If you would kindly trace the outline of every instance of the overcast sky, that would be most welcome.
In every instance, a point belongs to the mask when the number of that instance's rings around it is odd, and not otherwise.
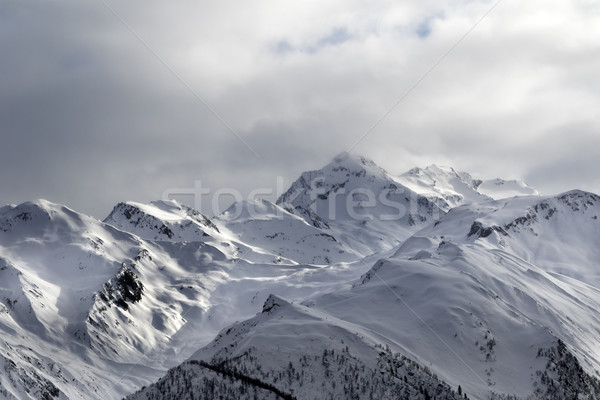
[[[600,4],[599,0],[403,1],[160,1],[0,0],[0,204],[45,198],[103,219],[117,202],[127,200],[146,202],[157,199],[173,188],[193,187],[196,180],[211,191],[231,187],[246,195],[255,188],[275,188],[278,175],[288,184],[304,170],[320,168],[345,149],[367,156],[393,174],[433,163],[452,166],[482,178],[522,178],[546,194],[576,188],[600,193]]]

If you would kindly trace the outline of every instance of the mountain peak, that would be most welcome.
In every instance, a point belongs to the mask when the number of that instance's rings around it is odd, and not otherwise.
[[[346,152],[342,152],[321,169],[304,172],[277,201],[278,205],[284,204],[300,205],[308,209],[317,199],[325,200],[329,194],[359,188],[367,189],[376,186],[380,186],[379,183],[389,183],[392,178],[387,172],[368,158]]]
[[[344,151],[335,156],[331,163],[344,164],[352,164],[364,166],[369,167],[377,166],[375,162],[368,158],[357,154],[351,153]]]
[[[414,168],[396,178],[403,185],[420,194],[430,198],[437,198],[443,200],[441,205],[446,211],[451,208],[467,202],[474,202],[491,199],[491,197],[481,194],[476,190],[483,181],[474,179],[468,173],[462,172],[457,172],[454,168],[432,164],[425,168]]]
[[[118,203],[103,222],[125,231],[146,239],[174,241],[202,241],[207,237],[215,234],[219,230],[209,219],[199,212],[187,206],[180,204],[173,200],[167,201],[161,201],[144,204],[130,201]]]
[[[434,175],[458,175],[454,168],[447,166],[439,166],[436,164],[432,164],[424,168],[417,167],[413,168],[406,173],[408,175],[417,176],[421,176],[425,174]]]
[[[333,160],[334,162],[339,163],[344,161],[353,155],[350,155],[352,154],[345,151],[343,151],[335,156]]]
[[[329,233],[351,248],[359,251],[366,255],[384,249],[388,249],[403,240],[425,223],[444,213],[433,201],[408,187],[366,157],[345,153],[341,153],[331,162],[320,169],[303,173],[278,200],[277,204],[303,217],[312,225],[326,227]],[[364,228],[368,223],[369,229]]]
[[[7,232],[18,226],[23,226],[27,225],[31,228],[40,229],[44,226],[54,223],[61,222],[63,227],[67,228],[71,225],[81,223],[82,220],[91,219],[91,218],[78,213],[63,205],[54,203],[43,199],[37,199],[37,200],[25,202],[17,205],[6,205],[0,209],[0,231]]]
[[[376,175],[387,175],[387,173],[384,169],[380,167],[372,160],[361,155],[345,152],[343,152],[334,157],[334,159],[321,170],[341,168],[356,172],[363,170]]]
[[[530,186],[524,180],[505,180],[497,178],[497,179],[486,180],[481,183],[478,188],[479,192],[495,199],[506,198],[508,197],[521,196],[540,195],[540,192],[536,189]]]
[[[451,167],[432,164],[425,168],[414,168],[397,177],[398,181],[412,190],[429,198],[438,198],[443,200],[442,208],[447,211],[452,208],[465,203],[473,203],[490,200],[518,196],[539,195],[539,192],[522,181],[497,179],[487,180],[475,179],[469,173],[458,171]]]

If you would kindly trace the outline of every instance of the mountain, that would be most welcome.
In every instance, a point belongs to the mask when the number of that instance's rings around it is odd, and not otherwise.
[[[211,220],[195,210],[174,201],[158,201],[146,204],[132,202],[120,203],[116,206],[104,222],[124,231],[134,234],[145,240],[175,242],[201,242],[213,245],[232,257],[243,253],[245,260],[262,263],[294,264],[318,264],[325,265],[342,261],[351,261],[360,258],[353,250],[341,243],[327,231],[322,230],[310,224],[303,219],[266,200],[246,200],[232,205],[220,215]]]
[[[303,297],[333,290],[356,278],[362,270],[350,267],[358,262],[351,249],[345,248],[328,235],[272,204],[256,205],[262,216],[246,225],[243,218],[227,221],[227,213],[211,222],[192,210],[171,202],[158,202],[147,205],[124,203],[117,205],[105,223],[65,207],[42,200],[0,208],[0,355],[5,366],[0,375],[0,397],[33,398],[62,396],[66,398],[118,398],[157,378],[169,368],[183,361],[195,350],[209,341],[225,324],[250,316],[271,292]],[[237,226],[244,231],[243,238],[256,241],[251,246],[239,240]],[[282,221],[266,210],[284,213]],[[337,259],[347,260],[339,265],[330,264]],[[262,234],[263,244],[255,238],[258,232]]]
[[[248,255],[244,258],[258,262],[263,262],[313,264],[330,264],[338,262],[358,260],[360,256],[354,250],[340,242],[327,230],[320,229],[299,216],[289,212],[283,208],[266,200],[247,200],[232,205],[220,215],[216,217],[213,221],[221,231],[226,232],[237,241],[255,250],[253,255]],[[256,257],[262,253],[266,257]]]
[[[457,171],[450,167],[439,167],[434,164],[423,169],[419,168],[414,168],[396,178],[402,185],[434,201],[445,211],[457,206],[467,203],[475,203],[487,200],[529,195],[540,195],[537,190],[530,187],[523,181],[498,179],[490,180],[474,179],[469,173]]]
[[[600,291],[597,286],[574,278],[578,274],[594,274],[600,261],[597,252],[599,197],[591,193],[573,191],[556,196],[532,196],[464,205],[452,210],[435,223],[418,232],[398,247],[393,255],[379,260],[351,287],[305,300],[302,305],[292,304],[278,297],[271,297],[257,316],[226,329],[211,343],[153,385],[134,395],[132,399],[184,397],[190,391],[199,394],[208,388],[215,389],[203,398],[221,394],[223,379],[233,382],[231,398],[250,398],[262,385],[275,388],[281,393],[303,399],[336,398],[425,398],[425,393],[451,399],[458,387],[472,399],[536,399],[597,398],[600,394],[600,354],[598,350]],[[574,270],[557,272],[554,265],[564,265],[576,251],[588,262],[574,265]],[[424,377],[407,373],[406,365],[410,365],[436,380],[424,381]],[[556,249],[553,265],[539,246]],[[563,247],[572,251],[560,252]]]
[[[0,398],[34,399],[201,398],[392,398],[553,399],[592,399],[600,396],[599,309],[600,304],[599,195],[576,190],[544,197],[521,181],[481,180],[447,167],[430,166],[394,176],[364,157],[343,153],[321,169],[303,173],[275,203],[255,198],[236,203],[213,219],[174,201],[118,203],[104,222],[43,200],[0,207]]]
[[[524,180],[505,180],[497,178],[495,179],[485,180],[476,188],[479,192],[492,198],[497,199],[519,196],[536,195],[540,195],[537,189],[530,187]]]
[[[420,227],[437,218],[445,212],[435,202],[399,183],[397,179],[371,161],[363,157],[342,153],[320,170],[304,172],[277,201],[278,205],[295,214],[303,217],[310,223],[328,231],[343,243],[355,249],[365,256],[377,252],[389,249],[409,236]]]
[[[397,245],[423,227],[436,221],[452,208],[461,205],[514,196],[539,194],[536,190],[519,181],[507,181],[500,179],[485,181],[474,179],[468,173],[456,171],[452,168],[432,165],[424,169],[416,168],[398,176],[392,175],[365,157],[345,153],[341,153],[330,163],[318,170],[304,172],[277,201],[278,205],[301,217],[318,228],[328,231],[339,240],[364,256],[389,249]]]
[[[563,275],[600,287],[600,248],[595,244],[600,234],[600,196],[579,190],[574,190],[554,196],[525,196],[457,207],[433,226],[427,228],[428,235],[439,235],[457,241],[485,240],[489,245],[498,247],[542,268],[556,276]],[[465,240],[464,231],[469,232]]]
[[[218,236],[219,230],[208,218],[197,211],[187,206],[179,204],[174,201],[156,201],[149,204],[142,204],[134,202],[126,202],[117,204],[104,222],[121,230],[132,233],[144,239],[155,240],[162,240],[175,242],[190,241],[205,241],[207,237]]]
[[[225,256],[217,249],[205,245],[197,255],[200,244],[147,242],[136,236],[59,205],[41,200],[20,205],[3,207],[0,211],[0,258],[2,265],[3,282],[0,300],[4,311],[0,316],[0,327],[10,335],[2,335],[5,357],[12,372],[2,386],[18,397],[38,397],[24,395],[39,375],[39,386],[46,386],[45,380],[53,384],[52,392],[72,398],[100,398],[109,393],[124,393],[137,385],[138,377],[120,376],[128,371],[131,360],[138,360],[137,375],[155,376],[165,368],[162,357],[155,357],[154,352],[164,352],[172,343],[172,337],[185,322],[181,312],[182,307],[201,311],[207,293],[206,286],[221,274]]]
[[[196,399],[232,398],[239,399],[260,399],[389,398],[404,396],[413,399],[426,399],[436,395],[449,400],[463,398],[457,392],[439,380],[427,369],[422,369],[413,361],[391,351],[388,345],[382,345],[385,339],[361,327],[335,318],[313,309],[292,304],[277,296],[270,296],[264,304],[262,312],[252,319],[228,328],[220,333],[214,341],[183,364],[172,370],[155,384],[127,398],[130,399],[171,398],[185,399],[193,393]]]
[[[492,246],[483,238],[472,243],[456,242],[447,237],[415,236],[407,241],[393,257],[381,260],[349,291],[336,293],[312,300],[309,304],[344,320],[362,325],[394,341],[402,353],[431,368],[440,378],[454,386],[460,384],[467,393],[475,398],[488,398],[493,392],[520,398],[551,398],[539,377],[555,372],[548,366],[548,359],[539,355],[562,344],[584,372],[579,378],[596,382],[600,356],[597,349],[600,321],[596,312],[600,298],[597,288],[569,278],[557,277],[501,248]],[[599,392],[589,390],[587,394],[593,398]],[[540,396],[536,397],[537,389],[543,390]]]

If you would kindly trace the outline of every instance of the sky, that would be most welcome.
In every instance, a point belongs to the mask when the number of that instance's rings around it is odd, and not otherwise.
[[[292,2],[272,1],[150,1],[0,0],[0,204],[44,198],[101,219],[120,201],[149,202],[175,192],[186,193],[200,185],[208,191],[201,211],[211,214],[216,208],[204,209],[217,194],[239,192],[242,197],[259,192],[271,201],[305,170],[319,169],[339,153],[347,150],[370,158],[394,175],[416,166],[447,165],[481,178],[523,179],[546,195],[576,188],[600,193],[600,0],[515,1],[511,0],[378,1],[332,0]],[[179,200],[190,203],[192,196],[182,195]]]

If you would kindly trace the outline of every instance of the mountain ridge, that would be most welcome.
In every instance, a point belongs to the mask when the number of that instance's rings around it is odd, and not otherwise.
[[[545,197],[521,182],[500,180],[482,181],[450,168],[432,166],[393,176],[365,157],[342,154],[321,169],[303,173],[275,203],[258,199],[245,201],[210,219],[190,208],[173,201],[119,203],[103,222],[44,200],[0,207],[0,398],[121,398],[157,380],[143,391],[159,397],[169,384],[185,397],[185,385],[212,385],[224,394],[248,390],[267,397],[279,393],[304,399],[324,394],[365,398],[367,392],[380,397],[403,396],[421,398],[459,395],[458,385],[473,398],[562,398],[575,394],[564,381],[571,378],[584,399],[597,395],[599,322],[593,311],[600,307],[599,280],[596,270],[600,257],[593,238],[599,237],[600,196],[576,190]],[[223,340],[229,329],[238,333],[239,354],[226,351],[231,343]],[[298,373],[326,388],[318,392],[300,382]],[[334,373],[334,365],[354,377],[359,385],[349,384],[343,374]],[[276,362],[273,345],[288,355],[281,365]],[[223,389],[224,379],[235,379],[233,390]],[[245,371],[235,366],[236,356],[244,358]],[[302,354],[314,343],[316,354]],[[327,371],[335,387],[323,380]],[[518,195],[493,199],[498,193]],[[377,376],[371,386],[360,383]],[[502,190],[484,191],[485,184]],[[213,346],[217,353],[206,352],[206,346]],[[564,366],[577,370],[569,376]],[[515,363],[526,367],[509,369]]]

